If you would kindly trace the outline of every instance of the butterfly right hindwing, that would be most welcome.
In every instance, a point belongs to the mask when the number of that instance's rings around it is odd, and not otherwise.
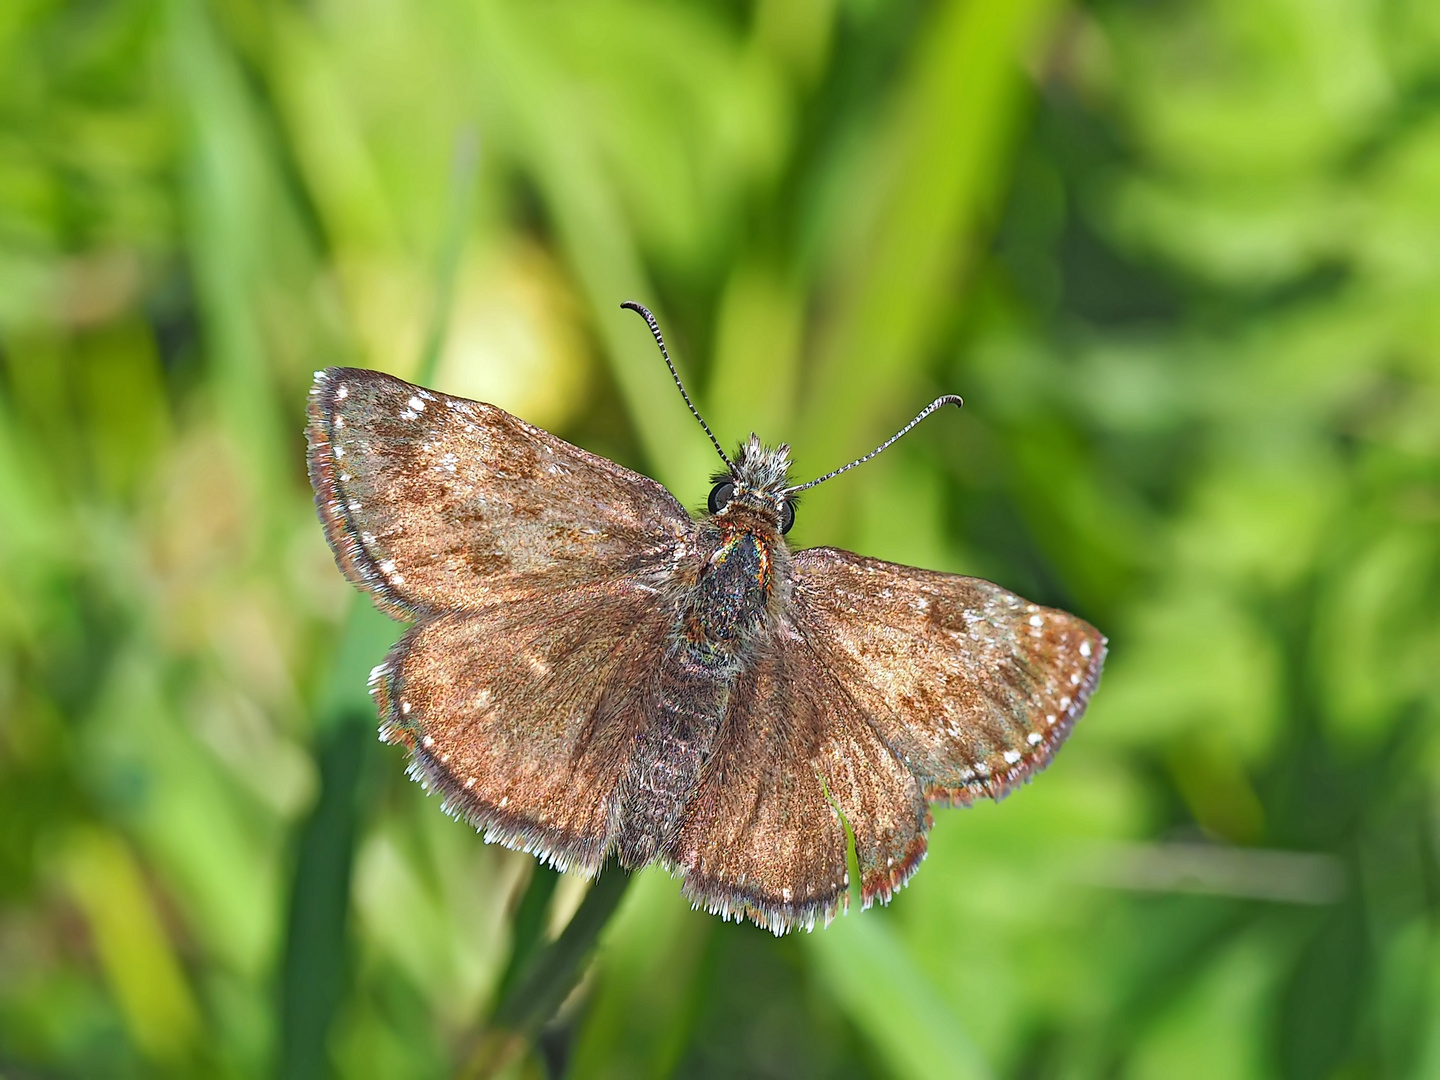
[[[917,781],[881,738],[847,690],[816,665],[805,642],[782,625],[780,634],[768,643],[754,667],[737,678],[717,745],[680,831],[666,854],[685,876],[685,894],[711,911],[749,918],[776,931],[827,922],[847,903],[846,825],[855,839],[863,904],[886,900],[914,871],[925,854],[929,815]]]

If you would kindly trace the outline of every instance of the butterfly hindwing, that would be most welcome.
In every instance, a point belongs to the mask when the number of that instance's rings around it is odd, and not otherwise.
[[[658,483],[574,446],[493,406],[426,390],[380,372],[333,367],[317,374],[309,403],[308,464],[319,513],[341,570],[391,615],[401,618],[457,609],[472,609],[532,593],[623,575],[682,553],[695,528],[684,508]]]
[[[778,932],[791,926],[828,922],[844,902],[847,882],[845,833],[814,764],[822,738],[822,722],[809,708],[786,708],[793,700],[792,674],[779,651],[772,651],[736,680],[710,758],[681,825],[670,841],[664,856],[684,877],[683,893],[696,905],[729,918],[746,918]]]
[[[665,635],[667,617],[646,589],[630,581],[618,580],[442,616],[416,624],[400,641],[376,674],[383,738],[409,746],[415,774],[490,840],[537,854],[554,865],[593,874],[600,868],[618,827],[618,788],[633,751],[635,736],[653,714],[657,673],[649,647]]]
[[[1047,763],[1085,708],[1099,678],[1106,650],[1105,637],[1079,617],[1030,603],[1000,587],[980,579],[908,568],[827,547],[795,553],[792,618],[821,665],[844,685],[886,743],[918,779],[928,800],[965,804],[980,796],[999,797]]]
[[[684,875],[684,893],[700,906],[728,916],[748,918],[775,931],[827,922],[847,902],[846,825],[854,836],[865,906],[875,899],[886,900],[923,859],[928,814],[915,779],[886,746],[844,689],[812,666],[803,641],[784,633],[768,644],[754,666],[736,679],[717,743],[683,823],[667,849],[667,860]]]

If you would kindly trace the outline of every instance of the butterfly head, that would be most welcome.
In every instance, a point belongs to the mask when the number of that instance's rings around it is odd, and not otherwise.
[[[738,505],[774,519],[780,533],[788,532],[794,521],[795,498],[788,486],[790,448],[786,443],[774,448],[764,446],[753,432],[748,441],[740,446],[728,473],[716,474],[707,506],[711,514],[721,514]]]

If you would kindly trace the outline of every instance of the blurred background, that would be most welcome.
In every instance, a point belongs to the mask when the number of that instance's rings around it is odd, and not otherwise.
[[[313,369],[344,362],[415,376],[429,348],[437,388],[493,402],[664,482],[698,508],[715,463],[626,298],[654,306],[698,402],[723,440],[792,441],[803,480],[871,448],[939,391],[966,396],[878,460],[809,496],[790,539],[985,577],[1088,618],[1111,637],[1111,661],[1092,708],[1053,767],[1001,805],[937,811],[929,860],[891,906],[784,939],[691,912],[663,872],[636,879],[581,987],[514,1075],[592,1077],[1415,1077],[1440,1075],[1440,675],[1440,6],[1430,0],[646,0],[5,0],[0,28],[0,1077],[445,1077],[461,1059],[506,979],[513,940],[555,934],[582,898],[583,881],[534,882],[533,859],[484,845],[405,777],[401,752],[377,744],[364,676],[400,631],[356,596],[332,564],[304,476],[303,410]]]

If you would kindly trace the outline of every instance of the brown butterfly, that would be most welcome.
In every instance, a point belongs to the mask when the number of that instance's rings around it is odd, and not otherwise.
[[[941,397],[877,450],[808,484],[788,485],[788,446],[769,449],[752,435],[731,461],[684,392],[651,313],[630,303],[647,320],[681,392],[725,463],[698,522],[662,485],[567,443],[493,406],[436,393],[374,371],[334,368],[317,374],[309,405],[308,466],[321,519],[341,570],[388,614],[414,623],[371,676],[385,740],[409,747],[412,773],[491,840],[594,877],[611,856],[631,870],[657,861],[682,878],[685,897],[726,918],[746,917],[776,933],[829,920],[848,902],[847,833],[853,836],[864,906],[889,900],[925,857],[930,804],[997,798],[1047,764],[1082,712],[1100,676],[1107,640],[1075,615],[1033,604],[984,580],[904,567],[826,547],[791,552],[785,541],[799,493],[869,459],[954,396]]]

